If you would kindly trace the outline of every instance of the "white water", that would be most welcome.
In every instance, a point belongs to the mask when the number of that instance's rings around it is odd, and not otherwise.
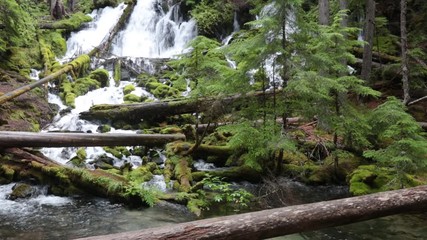
[[[168,12],[164,13],[159,0],[139,0],[125,30],[119,34],[119,38],[113,46],[112,53],[117,56],[140,57],[154,57],[158,58],[162,57],[171,57],[182,52],[189,41],[197,35],[195,20],[191,20],[187,22],[183,21],[179,14],[179,5],[172,6]]]
[[[125,4],[121,3],[118,7],[114,8],[108,7],[98,10],[94,10],[90,15],[94,20],[89,24],[89,28],[82,30],[78,32],[73,32],[70,37],[67,41],[67,52],[62,59],[63,62],[67,61],[72,58],[76,57],[81,54],[87,53],[100,44],[101,42],[107,35],[111,29],[117,22],[126,6]]]
[[[145,57],[145,59],[135,59],[133,64],[140,65],[151,73],[155,70],[149,63],[148,57],[170,57],[183,51],[187,42],[196,36],[195,22],[191,20],[187,22],[183,21],[179,14],[179,5],[172,6],[166,14],[157,0],[139,0],[132,14],[126,29],[120,33],[113,46],[113,56]],[[57,115],[52,123],[43,131],[65,131],[96,132],[99,125],[79,118],[80,113],[88,110],[93,104],[118,104],[123,103],[123,89],[126,85],[133,84],[136,89],[131,93],[152,98],[152,95],[140,87],[136,87],[136,83],[132,81],[121,81],[117,88],[111,75],[109,86],[91,91],[86,94],[75,99],[75,108],[65,115]],[[88,28],[72,34],[67,41],[67,52],[61,61],[65,62],[82,53],[87,53],[101,42],[118,20],[125,7],[124,3],[115,8],[108,7],[100,10],[93,11],[91,15],[94,20]],[[131,156],[118,159],[106,152],[100,147],[86,147],[87,157],[87,163],[91,162],[100,156],[105,154],[114,160],[114,166],[120,166],[126,161],[131,163],[135,166],[139,166],[143,162],[139,156]],[[65,164],[76,155],[77,148],[45,148],[41,151],[50,158],[60,163]],[[62,111],[67,108],[56,95],[49,94],[49,102],[57,104]],[[119,132],[136,133],[133,131],[117,130],[112,128],[111,132]]]

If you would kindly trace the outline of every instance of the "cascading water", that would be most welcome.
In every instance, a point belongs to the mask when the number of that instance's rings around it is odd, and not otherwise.
[[[139,0],[130,18],[129,24],[118,36],[112,48],[112,56],[127,56],[138,58],[132,60],[138,65],[144,63],[145,69],[151,72],[155,71],[147,58],[160,57],[170,57],[183,51],[186,43],[197,35],[194,19],[185,23],[180,15],[178,4],[170,7],[168,12],[164,12],[158,0]],[[79,119],[79,113],[89,110],[89,107],[95,104],[116,104],[123,103],[123,88],[127,85],[132,84],[136,87],[132,94],[152,98],[151,94],[139,87],[133,81],[121,81],[119,86],[115,86],[114,80],[110,77],[110,86],[92,91],[75,99],[75,108],[65,115],[58,115],[50,126],[44,130],[51,131],[73,131],[96,132],[99,125]],[[94,11],[91,15],[95,21],[88,28],[71,35],[67,42],[67,51],[63,61],[82,53],[86,53],[99,44],[118,20],[125,7],[124,3],[115,8],[108,7],[102,10]],[[119,166],[125,161],[139,165],[142,160],[137,156],[131,156],[118,159],[111,154],[107,153],[100,147],[86,148],[87,156],[87,162],[92,162],[98,157],[105,154],[110,158],[114,159],[114,165]],[[76,148],[46,148],[41,151],[47,156],[63,164],[75,156]],[[67,109],[56,95],[50,95],[50,102],[60,105],[60,110]],[[125,132],[112,128],[111,132]]]
[[[118,38],[113,47],[112,54],[117,56],[132,57],[167,58],[182,53],[188,41],[195,37],[197,33],[194,20],[184,21],[179,12],[179,4],[171,6],[168,12],[164,14],[164,11],[159,0],[140,0],[135,7],[135,9],[131,16],[128,24],[125,30],[120,33]]]

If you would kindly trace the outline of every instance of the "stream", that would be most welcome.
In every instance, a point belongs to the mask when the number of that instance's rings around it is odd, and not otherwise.
[[[37,194],[28,199],[9,200],[8,196],[15,183],[0,186],[0,239],[69,239],[135,230],[189,221],[197,219],[183,205],[161,202],[152,208],[128,209],[120,204],[113,204],[104,199],[85,196],[60,197],[47,194],[46,186],[34,186],[38,189]],[[185,21],[180,13],[179,5],[170,6],[168,10],[164,10],[158,0],[139,0],[126,27],[116,38],[111,50],[112,56],[126,57],[136,62],[144,63],[144,69],[153,69],[149,58],[169,58],[186,51],[185,45],[198,34],[194,20]],[[276,239],[424,239],[427,234],[427,213],[416,215],[401,215],[382,218],[349,225],[275,238]],[[64,114],[58,114],[53,122],[42,131],[68,130],[73,131],[96,132],[99,125],[79,119],[79,113],[88,110],[91,105],[104,103],[109,104],[123,103],[123,89],[125,85],[135,84],[132,78],[115,87],[114,80],[110,76],[110,85],[90,92],[77,98],[75,102],[76,108]],[[86,53],[99,44],[103,38],[118,20],[125,7],[123,3],[116,7],[97,10],[90,14],[94,19],[88,28],[71,34],[67,42],[68,51],[60,61],[65,62],[82,53]],[[317,187],[305,185],[288,179],[280,179],[281,195],[276,197],[272,206],[277,207],[343,197],[348,195],[346,187],[337,186]],[[86,147],[88,168],[90,162],[104,153],[114,160],[114,166],[121,166],[126,160],[136,167],[142,163],[142,158],[133,155],[119,159],[106,152],[100,147]],[[76,153],[77,148],[46,148],[41,150],[46,156],[62,164],[66,164]],[[169,190],[161,176],[155,176],[148,184],[156,186],[163,191]],[[49,93],[49,102],[58,105],[60,110],[66,109],[57,95]],[[215,170],[215,166],[197,160],[195,167],[199,169]],[[133,93],[155,99],[144,89],[137,87]],[[259,186],[239,184],[257,193]],[[111,132],[137,132],[112,128]],[[211,211],[208,216],[222,215],[222,213]],[[160,158],[162,158],[161,150],[157,150]],[[137,61],[143,57],[144,61]],[[238,30],[238,25],[233,27]]]

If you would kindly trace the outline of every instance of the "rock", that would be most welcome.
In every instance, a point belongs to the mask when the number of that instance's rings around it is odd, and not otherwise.
[[[14,185],[12,189],[12,193],[8,196],[8,199],[13,200],[20,198],[28,198],[32,196],[34,194],[35,190],[31,185],[24,183],[18,183]]]

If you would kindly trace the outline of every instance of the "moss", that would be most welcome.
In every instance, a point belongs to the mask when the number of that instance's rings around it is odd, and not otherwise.
[[[93,80],[90,76],[85,78],[80,78],[75,81],[73,85],[73,91],[76,95],[77,96],[81,96],[89,92],[89,91],[97,89],[101,87],[101,83],[94,79]]]
[[[348,179],[350,188],[350,192],[354,195],[361,195],[373,193],[382,191],[386,191],[398,189],[408,187],[413,187],[424,183],[416,179],[412,175],[404,174],[398,178],[397,172],[393,169],[382,167],[378,167],[374,165],[361,165],[350,175]],[[397,180],[402,178],[402,181]]]
[[[148,164],[139,167],[129,172],[127,176],[126,177],[132,182],[133,182],[137,184],[142,184],[140,183],[146,182],[152,179],[153,177],[153,173],[157,168],[157,164],[156,164],[152,162],[150,163],[146,163]]]
[[[120,60],[117,60],[114,64],[114,79],[116,87],[120,85],[121,77],[121,64]]]
[[[75,108],[75,101],[76,95],[73,93],[67,93],[65,97],[65,103],[66,105],[71,107],[74,108]]]
[[[141,102],[141,97],[134,94],[126,94],[124,97],[124,101],[129,102]]]
[[[63,28],[69,30],[75,30],[79,29],[82,25],[82,24],[86,22],[90,22],[92,19],[91,17],[81,12],[77,12],[77,13],[71,15],[69,18],[54,22],[53,25],[54,28]]]
[[[9,181],[10,181],[14,180],[15,170],[12,168],[6,165],[1,165],[0,168],[0,173],[3,177]]]
[[[107,124],[103,124],[105,125],[101,125],[97,128],[97,132],[104,133],[111,131],[111,126]]]
[[[221,1],[203,1],[197,5],[191,12],[192,17],[196,20],[198,28],[198,33],[205,36],[210,37],[217,37],[225,32],[229,32],[232,27],[230,23],[234,22],[233,21],[233,13],[234,11],[232,5],[228,2],[225,3]],[[229,29],[223,29],[227,27],[227,25]]]
[[[61,31],[42,31],[42,32],[39,37],[43,39],[43,43],[42,47],[45,48],[42,52],[45,51],[43,56],[44,56],[45,60],[50,59],[51,63],[55,61],[55,55],[58,56],[64,55],[67,49],[66,41],[64,37],[62,35]],[[46,51],[52,51],[52,55]]]
[[[180,92],[176,89],[172,87],[165,85],[161,83],[149,83],[147,86],[151,93],[157,98],[162,98],[160,99],[169,98],[176,98],[180,97]]]
[[[93,5],[94,9],[104,8],[108,6],[112,7],[116,7],[118,3],[118,0],[93,0]]]
[[[182,133],[182,129],[178,127],[174,126],[170,127],[162,128],[160,131],[161,134],[171,134]]]
[[[135,86],[131,84],[127,85],[123,88],[123,92],[126,96],[126,94],[130,94],[131,92],[135,90]]]
[[[107,152],[110,153],[117,158],[121,159],[124,156],[130,156],[131,154],[129,150],[125,147],[124,146],[120,146],[118,147],[106,147],[102,148]]]
[[[109,73],[107,70],[103,69],[97,69],[93,71],[92,71],[89,76],[90,78],[98,81],[101,85],[101,87],[105,87],[109,85]]]

